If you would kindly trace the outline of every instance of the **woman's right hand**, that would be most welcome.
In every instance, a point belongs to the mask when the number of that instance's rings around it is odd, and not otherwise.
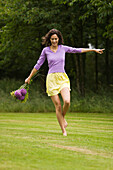
[[[28,83],[29,84],[32,77],[36,74],[37,70],[38,69],[33,68],[33,69],[30,74],[28,78],[26,80],[25,78],[25,83]]]
[[[29,76],[26,80],[25,78],[25,83],[29,83],[28,84],[30,83],[30,79]]]

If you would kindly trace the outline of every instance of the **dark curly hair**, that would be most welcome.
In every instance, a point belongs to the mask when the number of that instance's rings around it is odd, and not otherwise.
[[[56,34],[58,36],[59,40],[58,44],[60,45],[64,43],[63,41],[63,37],[60,31],[56,29],[52,29],[43,37],[42,38],[42,45],[49,46],[51,45],[51,43],[50,39],[53,34]]]

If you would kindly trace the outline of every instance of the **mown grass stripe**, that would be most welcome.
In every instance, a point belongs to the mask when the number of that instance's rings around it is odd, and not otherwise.
[[[0,113],[0,118],[2,117],[0,124],[0,153],[1,151],[0,160],[0,168],[5,169],[17,170],[21,169],[24,170],[28,169],[32,170],[37,169],[50,170],[70,170],[74,169],[81,170],[86,170],[90,169],[95,170],[111,170],[113,166],[113,124],[108,120],[113,116],[109,114],[109,119],[106,114],[101,114],[101,119],[97,119],[100,121],[95,121],[100,115],[98,114],[86,114],[78,113],[67,114],[67,120],[69,124],[67,130],[68,136],[64,137],[58,124],[55,113],[43,113],[39,114],[21,113],[12,113],[8,114]],[[94,120],[94,123],[90,122]],[[79,114],[79,119],[77,118]]]

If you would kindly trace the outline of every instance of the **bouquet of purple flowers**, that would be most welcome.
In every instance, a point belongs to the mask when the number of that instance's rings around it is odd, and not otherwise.
[[[39,71],[37,75],[37,73],[31,78],[33,79],[31,79],[29,84],[27,83],[26,83],[21,86],[20,87],[20,88],[14,91],[10,92],[11,96],[12,96],[16,99],[22,102],[23,103],[25,103],[27,100],[29,95],[28,90],[29,92],[29,87],[31,83],[34,79],[40,75],[41,75],[41,77],[44,75],[40,74],[39,75]]]
[[[12,94],[10,95],[17,99],[21,101],[23,103],[25,103],[27,101],[28,97],[29,84],[25,84],[27,83],[23,84],[24,85],[20,86],[20,88],[14,91],[13,91],[9,94]],[[31,82],[30,81],[30,83],[31,83]]]

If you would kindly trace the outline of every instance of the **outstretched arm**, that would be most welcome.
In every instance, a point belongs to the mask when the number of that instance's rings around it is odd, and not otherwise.
[[[82,48],[82,52],[81,50],[82,53],[88,52],[92,52],[93,51],[97,53],[102,54],[105,49],[94,49]]]

